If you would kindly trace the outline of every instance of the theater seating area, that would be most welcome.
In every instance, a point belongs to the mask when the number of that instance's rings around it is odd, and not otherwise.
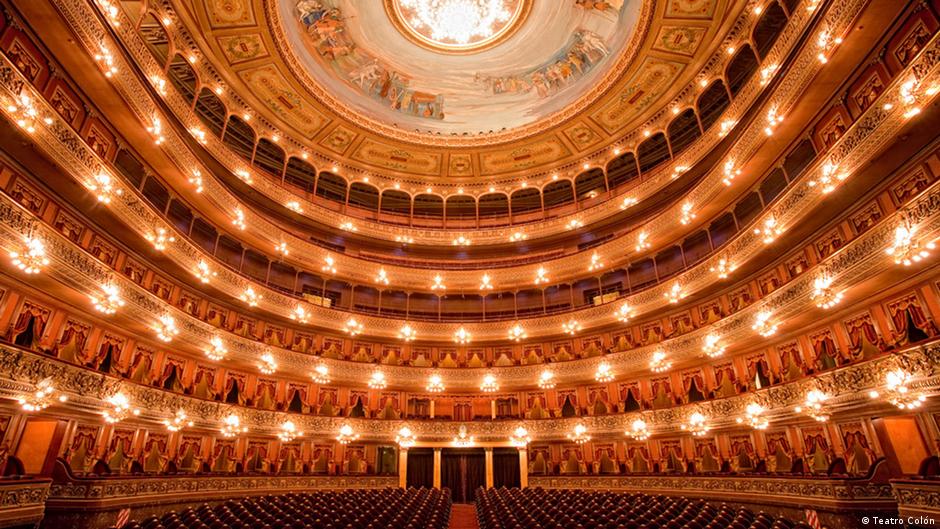
[[[171,511],[160,517],[154,516],[141,521],[131,521],[123,525],[121,529],[366,529],[445,529],[448,525],[451,501],[449,489],[406,489],[354,490],[330,492],[289,494],[227,501],[214,507],[205,504],[197,508],[189,508],[181,512]]]
[[[547,490],[539,488],[513,489],[500,489],[477,490],[476,502],[480,529],[635,529],[639,528],[656,529],[796,529],[809,528],[806,524],[760,512],[756,513],[744,508],[736,509],[724,504],[718,505],[704,501],[678,497],[653,496],[644,494],[608,492],[594,492],[561,489]]]

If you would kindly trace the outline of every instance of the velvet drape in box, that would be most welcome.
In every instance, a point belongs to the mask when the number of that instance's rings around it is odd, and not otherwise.
[[[485,486],[485,460],[483,448],[477,449],[443,449],[441,469],[442,486],[451,490],[453,503],[474,503],[476,489]]]

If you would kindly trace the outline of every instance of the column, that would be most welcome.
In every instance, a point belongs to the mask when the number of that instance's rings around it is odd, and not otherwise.
[[[433,449],[433,487],[439,489],[441,488],[441,458],[442,452],[440,447],[438,447]]]
[[[402,488],[407,488],[407,468],[408,450],[402,447],[399,451],[398,463],[399,479],[399,486]]]
[[[520,487],[524,488],[528,487],[528,464],[527,449],[524,447],[518,449],[519,453],[520,477]]]
[[[485,447],[485,487],[488,489],[494,487],[494,470],[493,447]]]

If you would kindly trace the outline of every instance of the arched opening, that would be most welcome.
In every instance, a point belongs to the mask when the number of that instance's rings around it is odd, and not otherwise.
[[[665,135],[662,133],[657,133],[639,145],[637,152],[637,156],[640,167],[640,173],[644,174],[650,171],[658,165],[670,159],[670,154]]]
[[[154,59],[162,68],[167,64],[170,48],[168,34],[158,19],[152,13],[147,15],[141,24],[139,29],[141,36]]]
[[[349,189],[349,204],[355,206],[374,212],[378,211],[378,205],[379,193],[377,188],[371,185],[361,182],[354,182]]]
[[[417,218],[434,218],[438,219],[443,218],[444,208],[444,201],[440,196],[428,194],[419,194],[414,199],[414,210],[413,215]]]
[[[780,33],[787,23],[787,17],[782,7],[776,2],[771,2],[755,26],[752,35],[752,39],[756,45],[757,51],[761,58],[765,58],[773,46]]]
[[[285,154],[283,149],[267,138],[261,138],[258,142],[255,150],[254,159],[254,165],[273,176],[279,180],[284,169],[285,159]]]
[[[479,214],[481,218],[488,217],[508,217],[509,213],[509,201],[507,195],[500,193],[491,193],[479,197]]]
[[[608,163],[607,168],[607,177],[609,189],[614,189],[634,179],[639,176],[639,172],[634,152],[627,152],[615,158]]]
[[[797,177],[812,163],[816,156],[816,151],[809,139],[802,141],[796,148],[787,155],[784,162],[783,167],[788,177],[791,181]]]
[[[563,206],[574,202],[574,191],[571,182],[567,180],[559,180],[546,185],[543,189],[544,205],[546,209]]]
[[[183,97],[188,103],[192,104],[195,98],[198,81],[196,73],[186,59],[181,54],[176,54],[171,61],[168,72],[169,81]]]
[[[311,165],[302,159],[295,157],[291,157],[288,161],[284,178],[285,182],[302,190],[308,193],[313,193],[315,188],[316,180],[316,169]]]
[[[406,216],[410,215],[410,208],[411,200],[408,194],[399,190],[387,190],[383,192],[381,199],[381,212]]]
[[[687,109],[670,122],[667,129],[671,146],[674,154],[678,154],[702,135],[693,109]]]
[[[757,192],[752,191],[736,204],[734,210],[734,214],[739,226],[746,226],[758,216],[762,209],[761,201]]]
[[[472,197],[464,195],[454,195],[447,198],[446,203],[446,216],[448,219],[459,218],[476,218],[476,202]]]
[[[542,206],[540,192],[536,189],[529,188],[516,191],[511,196],[511,209],[512,215],[518,215],[529,212],[541,210]]]
[[[728,82],[728,88],[735,97],[744,86],[758,67],[758,62],[754,52],[749,45],[744,45],[736,54],[726,67],[725,76]]]
[[[210,131],[217,137],[221,136],[225,121],[227,111],[223,103],[211,90],[204,88],[201,89],[195,105],[195,113],[206,127]]]
[[[592,198],[606,192],[604,172],[599,168],[593,168],[580,174],[575,179],[575,188],[578,200],[584,200]]]
[[[710,85],[702,94],[697,101],[697,106],[698,114],[704,130],[708,131],[731,103],[724,85],[722,81],[718,80]]]
[[[225,128],[222,140],[225,145],[243,158],[246,162],[251,160],[254,149],[255,139],[255,135],[254,130],[243,121],[235,116],[230,116],[227,124]]]
[[[344,179],[330,172],[321,172],[316,183],[315,195],[341,204],[345,204],[346,194],[346,189],[347,185]]]
[[[787,182],[782,169],[776,167],[761,183],[760,188],[760,192],[765,204],[769,204],[787,187]]]

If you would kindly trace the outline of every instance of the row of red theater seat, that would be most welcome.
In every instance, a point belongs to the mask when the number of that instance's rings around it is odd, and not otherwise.
[[[679,497],[653,496],[645,494],[533,488],[521,489],[478,489],[476,493],[477,515],[481,529],[724,529],[811,529],[808,525],[781,517],[776,517],[764,512],[754,513],[747,509],[736,509],[724,504],[717,506],[700,499],[696,500]]]
[[[308,493],[295,493],[230,500],[214,507],[205,504],[197,508],[188,508],[180,512],[171,511],[159,517],[153,516],[143,520],[127,522],[120,529],[445,529],[449,523],[451,499],[449,490],[421,489],[402,489],[352,490]]]

